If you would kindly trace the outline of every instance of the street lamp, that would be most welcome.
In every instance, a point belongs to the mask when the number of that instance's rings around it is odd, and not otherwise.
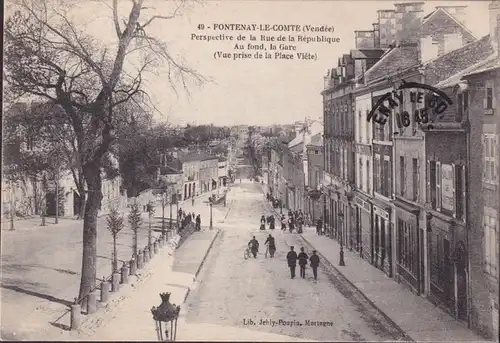
[[[209,198],[210,212],[210,230],[214,229],[213,228],[212,213],[212,197]]]
[[[340,224],[340,255],[339,266],[345,266],[344,256],[343,245],[343,241],[342,232],[344,216],[343,212],[340,212],[338,215],[339,220]]]

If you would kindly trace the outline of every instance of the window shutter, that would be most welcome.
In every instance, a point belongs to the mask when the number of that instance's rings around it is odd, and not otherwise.
[[[427,166],[426,171],[426,197],[425,201],[430,203],[432,201],[431,196],[431,187],[430,182],[431,178],[430,173],[430,160],[427,160],[426,162]]]
[[[487,150],[486,152],[487,144],[487,136],[483,134],[482,141],[482,166],[483,164],[482,168],[483,174],[482,172],[483,177],[483,181],[487,179]]]
[[[464,222],[467,222],[467,200],[466,202],[467,196],[466,186],[467,184],[467,170],[465,165],[463,165],[462,167],[461,165],[462,171],[462,180],[461,178],[462,186],[462,194],[458,195],[462,197],[462,209],[463,213],[462,217]]]
[[[442,183],[441,174],[441,162],[436,162],[436,208],[439,212],[441,209],[441,205],[442,201],[441,194],[441,181]]]
[[[496,185],[497,183],[497,171],[498,161],[496,152],[497,142],[497,135],[495,134],[491,136],[490,149],[491,162],[492,174],[492,180]]]
[[[420,161],[417,157],[417,169],[416,167],[417,173],[417,180],[416,189],[415,191],[416,197],[415,201],[418,202],[420,198],[420,165],[419,161]]]
[[[456,168],[457,168],[453,162],[452,164],[452,174],[453,180],[452,178],[453,196],[453,217],[456,218],[457,216],[456,210],[457,212],[456,199],[457,196],[456,191],[456,180]]]

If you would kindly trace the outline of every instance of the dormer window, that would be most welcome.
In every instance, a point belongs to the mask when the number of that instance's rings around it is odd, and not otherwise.
[[[463,115],[467,115],[469,104],[469,95],[468,91],[465,91],[462,93],[457,94],[457,106],[456,119],[455,117],[456,122],[461,122],[463,119]]]
[[[485,87],[484,104],[485,114],[488,115],[494,115],[495,100],[494,95],[493,88],[493,84],[491,83],[487,83]]]

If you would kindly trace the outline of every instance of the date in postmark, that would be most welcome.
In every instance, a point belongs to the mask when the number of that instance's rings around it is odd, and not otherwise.
[[[449,96],[441,90],[425,84],[414,82],[406,82],[403,80],[401,85],[394,91],[388,92],[379,98],[367,116],[367,121],[372,120],[381,125],[385,125],[393,109],[394,110],[397,127],[401,129],[409,126],[413,119],[418,125],[431,123],[437,119],[439,120],[444,111],[453,103]],[[411,103],[420,104],[420,107],[410,114],[407,110],[398,111],[398,108],[406,101]],[[409,93],[409,99],[405,99],[404,89],[415,89]],[[428,129],[433,129],[432,125],[428,125]]]

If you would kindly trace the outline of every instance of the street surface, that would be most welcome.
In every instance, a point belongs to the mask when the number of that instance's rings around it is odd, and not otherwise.
[[[241,185],[237,179],[231,189],[229,205],[231,208],[225,220],[217,225],[222,231],[211,251],[198,278],[200,280],[197,288],[192,290],[186,304],[185,323],[193,328],[216,327],[221,336],[224,329],[233,330],[239,328],[240,336],[234,336],[239,340],[247,339],[245,332],[251,332],[255,335],[249,339],[257,339],[257,333],[282,335],[291,339],[360,341],[367,340],[381,341],[402,339],[402,332],[382,316],[379,311],[367,302],[360,299],[357,291],[328,267],[321,266],[319,270],[318,281],[314,282],[311,269],[306,270],[306,279],[300,279],[298,267],[296,278],[292,280],[286,262],[286,254],[292,244],[297,252],[304,244],[299,235],[281,232],[279,228],[272,233],[276,239],[277,251],[274,259],[266,258],[264,242],[270,231],[262,231],[258,230],[260,216],[273,213],[271,208],[264,200],[260,183],[254,183],[244,179]],[[245,260],[243,254],[247,244],[254,234],[260,243],[260,252],[256,259]],[[217,334],[213,333],[209,339],[217,339]],[[194,339],[203,339],[200,332]],[[186,333],[185,339],[192,339]]]

